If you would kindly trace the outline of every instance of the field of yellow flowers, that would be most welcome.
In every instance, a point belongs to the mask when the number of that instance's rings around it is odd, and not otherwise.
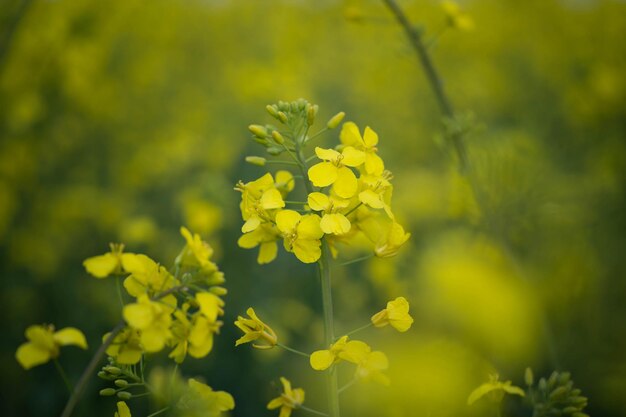
[[[572,417],[625,415],[626,369],[626,260],[626,3],[621,0],[300,0],[108,0],[4,0],[0,5],[0,270],[2,320],[0,416],[199,416]]]

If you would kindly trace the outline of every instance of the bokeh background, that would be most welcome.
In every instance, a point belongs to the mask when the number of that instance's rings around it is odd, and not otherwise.
[[[89,278],[81,264],[84,258],[108,251],[108,242],[125,242],[129,251],[146,253],[169,266],[183,243],[177,229],[185,224],[214,245],[229,288],[224,328],[211,355],[203,360],[188,359],[182,369],[187,376],[202,376],[212,387],[232,392],[237,404],[233,416],[273,416],[264,406],[277,392],[279,375],[306,389],[308,406],[324,409],[322,378],[298,358],[284,352],[234,348],[236,316],[252,305],[274,327],[285,343],[306,351],[321,348],[320,297],[314,270],[283,254],[268,267],[255,264],[256,253],[236,247],[241,220],[234,183],[259,177],[264,169],[243,164],[243,156],[261,153],[250,138],[248,124],[271,122],[264,105],[303,97],[320,105],[319,125],[341,109],[361,127],[369,125],[380,134],[380,152],[395,177],[394,210],[413,238],[393,260],[376,260],[332,269],[339,332],[362,325],[390,299],[404,294],[410,301],[415,323],[410,332],[398,336],[389,329],[364,331],[362,337],[389,356],[392,386],[357,385],[341,397],[345,413],[354,416],[479,416],[493,413],[486,404],[466,405],[467,395],[496,369],[503,379],[522,386],[524,367],[531,366],[539,376],[566,369],[590,400],[589,414],[599,416],[626,415],[625,249],[626,211],[626,3],[615,0],[480,0],[459,2],[476,23],[472,31],[445,29],[446,18],[438,1],[399,1],[432,41],[430,49],[450,97],[462,116],[475,120],[467,137],[473,181],[459,173],[453,152],[441,137],[441,114],[410,46],[389,12],[379,1],[129,0],[3,0],[0,4],[0,269],[2,327],[0,407],[2,416],[58,415],[66,400],[65,389],[51,364],[24,371],[13,357],[27,326],[37,322],[80,327],[90,340],[90,351],[65,348],[60,360],[75,381],[103,335],[120,317],[114,282]],[[75,415],[113,415],[114,400],[96,396],[103,383],[94,378]],[[329,145],[338,139],[336,130],[319,142]],[[512,403],[506,415],[525,415]],[[136,416],[150,413],[137,402]],[[360,255],[346,251],[341,261]]]

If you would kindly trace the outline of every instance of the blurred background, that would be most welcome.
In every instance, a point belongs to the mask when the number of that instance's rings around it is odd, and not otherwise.
[[[108,242],[124,242],[128,251],[145,253],[169,266],[184,243],[177,229],[184,224],[214,245],[229,288],[224,326],[212,354],[200,361],[189,357],[182,369],[187,377],[202,376],[212,387],[232,392],[237,404],[233,416],[274,416],[264,407],[278,392],[280,375],[306,390],[308,406],[324,410],[323,379],[295,354],[233,347],[238,334],[231,322],[250,305],[275,328],[284,343],[307,352],[321,348],[321,303],[315,271],[281,252],[277,261],[265,266],[256,265],[256,252],[237,248],[241,220],[234,183],[258,178],[265,170],[242,163],[244,156],[262,153],[249,137],[248,124],[273,122],[264,109],[266,104],[303,97],[320,106],[318,126],[340,110],[361,127],[370,126],[380,135],[379,152],[394,175],[394,211],[412,237],[406,247],[392,260],[374,260],[332,269],[338,333],[363,325],[391,299],[403,295],[409,299],[415,324],[409,333],[398,335],[389,328],[368,330],[359,336],[389,356],[392,386],[357,385],[341,396],[346,416],[492,416],[488,403],[467,407],[467,395],[494,371],[521,387],[527,365],[539,376],[566,369],[589,399],[590,416],[626,415],[625,251],[626,211],[626,2],[614,0],[488,0],[458,2],[474,21],[473,30],[449,29],[439,1],[399,1],[430,42],[430,51],[460,116],[474,119],[467,141],[473,181],[459,173],[453,152],[441,137],[441,115],[412,49],[387,9],[379,1],[129,0],[2,0],[0,6],[0,275],[2,315],[0,413],[4,416],[58,415],[66,400],[65,388],[51,363],[25,372],[13,357],[28,324],[43,323],[82,328],[90,342],[89,352],[65,347],[59,359],[75,382],[103,336],[121,317],[113,280],[97,280],[87,275],[80,262],[108,250]],[[96,395],[105,384],[94,377],[75,415],[112,416],[116,401]],[[151,413],[138,401],[130,403],[136,416]],[[337,142],[337,130],[319,142],[329,146]],[[525,415],[513,403],[505,415]],[[360,256],[346,251],[339,260]]]

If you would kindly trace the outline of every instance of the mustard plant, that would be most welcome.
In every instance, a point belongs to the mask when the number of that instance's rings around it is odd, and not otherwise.
[[[315,139],[324,133],[339,127],[345,116],[343,112],[337,113],[316,133],[311,132],[319,107],[301,99],[289,103],[281,101],[265,108],[278,123],[278,127],[271,124],[248,126],[254,141],[263,146],[270,157],[248,156],[245,161],[261,167],[280,165],[297,171],[279,169],[273,173],[269,172],[250,182],[239,182],[234,188],[241,193],[242,235],[238,241],[239,246],[250,249],[259,247],[257,259],[259,264],[267,264],[277,258],[279,243],[301,263],[316,264],[321,286],[324,329],[322,348],[309,353],[299,351],[281,343],[278,335],[249,308],[247,318],[240,316],[234,324],[244,333],[235,345],[251,342],[253,347],[264,350],[278,347],[307,358],[312,370],[324,372],[328,407],[327,412],[311,409],[303,405],[306,393],[301,389],[292,389],[289,379],[280,377],[285,391],[267,405],[269,409],[280,408],[280,417],[287,417],[296,409],[301,408],[313,413],[335,417],[340,415],[339,393],[358,381],[373,381],[389,385],[389,378],[383,373],[388,367],[388,357],[381,351],[373,350],[366,342],[351,339],[351,335],[369,326],[382,327],[390,325],[402,333],[410,328],[413,320],[409,314],[409,303],[403,296],[389,302],[386,308],[372,316],[369,324],[339,337],[335,333],[335,321],[331,287],[332,282],[330,265],[342,253],[342,245],[349,244],[362,235],[370,241],[370,254],[356,261],[376,256],[382,258],[393,257],[410,236],[397,221],[391,208],[392,176],[378,153],[379,136],[368,126],[362,132],[354,122],[343,123],[339,135],[340,142],[333,148],[313,147]],[[343,361],[354,367],[354,379],[342,387],[338,385],[337,368]],[[298,200],[289,199],[290,192],[305,193],[305,198]]]

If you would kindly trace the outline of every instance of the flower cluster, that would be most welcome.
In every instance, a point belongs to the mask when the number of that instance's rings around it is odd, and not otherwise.
[[[285,250],[292,253],[303,263],[316,263],[321,255],[322,240],[326,239],[334,257],[338,255],[337,243],[349,244],[361,234],[371,241],[374,255],[381,257],[394,256],[410,236],[397,221],[391,208],[392,176],[378,153],[379,136],[372,128],[366,127],[362,133],[354,122],[345,122],[338,137],[340,141],[335,148],[314,147],[314,155],[306,159],[302,150],[318,135],[307,135],[318,108],[302,100],[291,103],[282,102],[267,107],[269,113],[285,126],[283,130],[270,125],[251,125],[250,129],[256,141],[262,144],[271,155],[288,154],[292,160],[268,160],[260,157],[247,157],[247,161],[263,167],[271,163],[298,166],[299,175],[295,176],[287,171],[279,170],[274,175],[267,173],[255,180],[247,183],[239,182],[235,188],[242,193],[240,208],[244,223],[241,229],[243,234],[238,242],[240,247],[248,249],[260,246],[257,262],[261,264],[269,263],[277,257],[277,241],[282,240]],[[287,194],[293,191],[298,177],[304,181],[303,191],[307,194],[299,201],[285,201]],[[344,117],[343,111],[329,121],[325,130],[337,127]]]

